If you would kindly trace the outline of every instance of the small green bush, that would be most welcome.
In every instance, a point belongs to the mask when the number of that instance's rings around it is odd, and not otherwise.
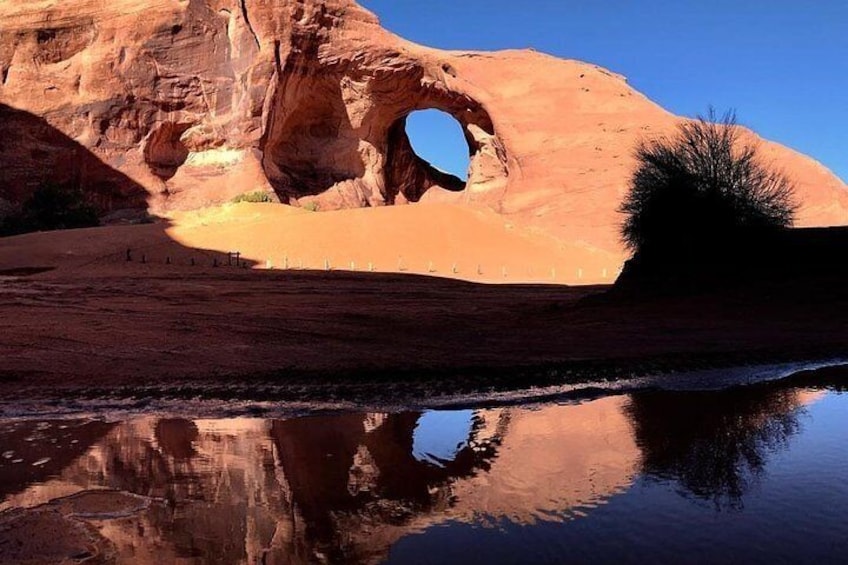
[[[256,203],[269,203],[273,202],[271,195],[266,192],[259,190],[242,194],[232,199],[231,203],[239,203],[243,202]]]
[[[318,202],[314,201],[310,201],[303,205],[302,207],[306,210],[311,212],[315,212],[319,211],[320,206],[319,206]]]

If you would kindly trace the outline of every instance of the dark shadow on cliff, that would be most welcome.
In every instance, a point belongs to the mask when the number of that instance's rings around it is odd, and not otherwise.
[[[153,218],[147,215],[148,191],[128,176],[104,163],[97,155],[40,117],[0,103],[0,236],[12,236],[33,232],[71,228],[59,240],[64,250],[42,254],[47,258],[39,262],[34,251],[30,257],[22,253],[14,258],[15,264],[3,264],[1,270],[9,275],[35,274],[52,269],[67,258],[85,253],[73,247],[78,240],[83,247],[87,237],[101,232],[86,232],[76,229],[103,223],[111,225],[146,223],[150,225],[119,228],[143,230],[144,245],[124,245],[120,233],[110,232],[110,236],[115,238],[114,252],[91,260],[85,266],[95,263],[104,264],[126,261],[134,263],[249,268],[255,264],[225,253],[188,248],[171,239],[166,232],[170,224],[166,221]]]
[[[14,204],[24,202],[40,187],[47,185],[67,187],[85,194],[87,201],[101,213],[127,208],[146,208],[147,191],[129,177],[102,162],[95,154],[40,117],[0,103],[0,197]]]

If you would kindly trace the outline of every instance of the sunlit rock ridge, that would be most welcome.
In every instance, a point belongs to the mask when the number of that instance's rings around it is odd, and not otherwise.
[[[219,204],[249,190],[267,190],[286,203],[330,209],[380,206],[422,201],[446,201],[493,209],[517,224],[594,253],[622,256],[617,211],[634,163],[630,152],[637,139],[669,131],[679,119],[628,86],[625,78],[590,64],[551,57],[531,51],[446,52],[410,43],[381,28],[377,17],[351,0],[6,0],[0,4],[0,197],[6,205],[18,203],[45,181],[78,184],[103,211],[149,207],[154,213]],[[836,176],[815,161],[782,146],[763,141],[764,156],[788,172],[798,185],[800,226],[848,223],[848,189]],[[404,128],[409,112],[429,108],[446,111],[463,126],[471,157],[467,183],[435,169],[414,154]]]

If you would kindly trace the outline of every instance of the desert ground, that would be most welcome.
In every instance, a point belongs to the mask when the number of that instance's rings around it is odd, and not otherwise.
[[[444,51],[414,44],[382,28],[378,17],[352,0],[219,3],[128,0],[114,3],[0,1],[0,137],[16,141],[0,145],[0,212],[18,210],[43,186],[74,186],[104,219],[155,213],[155,223],[26,235],[0,239],[0,370],[6,395],[23,386],[174,382],[218,376],[226,379],[363,373],[497,371],[581,364],[630,371],[706,358],[743,360],[830,355],[845,343],[845,295],[838,280],[792,288],[776,283],[714,295],[660,300],[606,295],[627,257],[619,236],[620,206],[635,164],[632,148],[641,140],[667,135],[687,119],[675,116],[629,85],[626,77],[590,63],[566,60],[531,50],[480,52]],[[797,183],[799,227],[830,226],[848,222],[848,191],[837,175],[807,156],[744,130],[744,137]],[[439,171],[415,153],[405,127],[408,115],[423,108],[447,112],[463,128],[470,161],[465,181]],[[281,204],[226,204],[239,197],[258,192]]]
[[[556,246],[463,209],[414,215],[421,207],[408,207],[400,223],[357,221],[367,209],[317,214],[274,205],[242,204],[139,225],[37,233],[0,240],[0,314],[3,320],[0,354],[4,396],[48,386],[113,386],[174,383],[212,379],[270,379],[387,376],[399,381],[427,375],[513,375],[517,386],[532,385],[536,377],[577,368],[609,377],[711,364],[818,358],[840,354],[848,336],[848,296],[839,284],[819,284],[815,293],[775,282],[756,289],[731,287],[720,294],[658,298],[607,295],[610,285],[567,285],[555,280],[529,282],[527,265],[544,265],[545,278],[554,264],[574,257]],[[401,238],[400,233],[433,218],[468,223],[468,231],[432,229],[431,241],[441,249],[454,249],[457,273],[430,258],[427,238]],[[331,256],[321,233],[341,227],[350,237],[334,242]],[[526,263],[495,266],[495,258],[503,254]],[[298,222],[296,236],[287,233],[287,218]],[[226,253],[241,248],[239,266]],[[382,242],[370,248],[363,244],[369,239]],[[279,261],[288,253],[288,269]]]

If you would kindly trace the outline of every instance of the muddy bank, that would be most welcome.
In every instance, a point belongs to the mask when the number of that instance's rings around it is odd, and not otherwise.
[[[359,373],[328,375],[269,377],[256,376],[243,379],[203,379],[151,385],[100,387],[72,385],[51,388],[23,387],[0,401],[0,417],[18,419],[89,416],[108,421],[129,416],[178,413],[186,417],[289,417],[312,413],[363,410],[390,412],[401,410],[455,409],[523,405],[548,402],[578,402],[600,397],[650,390],[679,391],[714,391],[778,381],[805,387],[844,387],[848,381],[848,358],[838,357],[765,363],[750,358],[731,366],[732,357],[678,359],[680,369],[671,371],[668,358],[661,364],[646,360],[628,370],[598,363],[516,369],[511,371],[400,373]]]
[[[116,549],[113,542],[101,534],[102,521],[119,519],[133,515],[147,508],[151,504],[149,499],[132,493],[109,490],[87,490],[65,497],[56,499],[34,508],[14,508],[0,513],[0,563],[44,563],[111,563],[116,561]]]

